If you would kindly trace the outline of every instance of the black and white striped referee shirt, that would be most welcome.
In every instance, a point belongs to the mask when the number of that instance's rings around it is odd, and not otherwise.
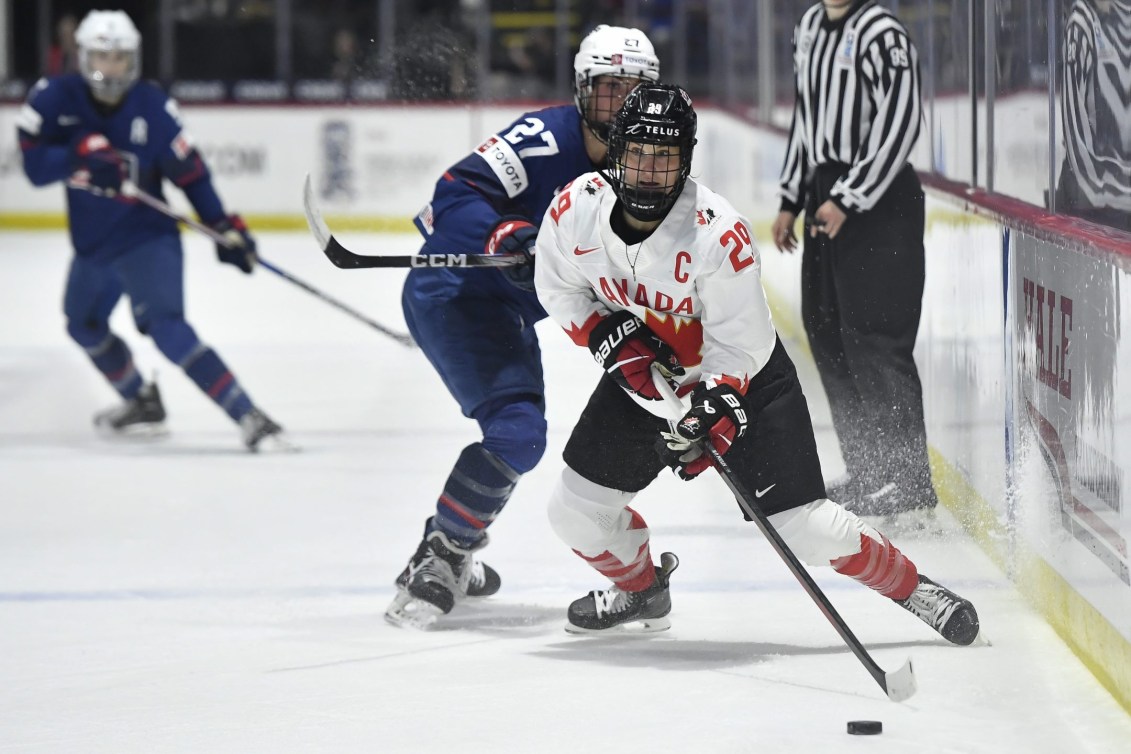
[[[1098,5],[1077,0],[1069,16],[1065,35],[1064,78],[1062,99],[1066,154],[1081,192],[1092,207],[1131,210],[1131,3],[1124,1],[1101,4],[1107,12],[1100,14]]]
[[[888,10],[869,0],[857,4],[837,22],[829,21],[821,2],[808,9],[793,33],[796,97],[787,153],[780,180],[782,208],[797,214],[804,206],[806,173],[813,167],[837,162],[851,168],[833,187],[829,197],[848,213],[871,210],[906,163],[920,130],[922,107],[918,55],[903,26]]]

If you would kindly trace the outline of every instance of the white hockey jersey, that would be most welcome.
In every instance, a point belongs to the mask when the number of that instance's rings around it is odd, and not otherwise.
[[[601,174],[594,172],[578,177],[558,194],[543,219],[537,239],[535,280],[539,299],[548,313],[578,345],[587,346],[590,331],[600,319],[617,310],[629,310],[672,347],[687,372],[679,383],[688,390],[701,380],[712,387],[725,380],[744,393],[749,380],[765,366],[776,343],[776,333],[760,280],[760,258],[752,240],[748,223],[725,198],[689,179],[668,215],[643,243],[628,245],[611,229],[610,216],[616,204],[616,193]],[[662,403],[636,398],[640,404],[656,415],[666,416]]]

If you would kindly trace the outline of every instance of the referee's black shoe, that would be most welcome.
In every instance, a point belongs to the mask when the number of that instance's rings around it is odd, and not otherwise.
[[[891,481],[870,490],[851,477],[846,476],[831,481],[826,484],[828,498],[860,516],[883,516],[888,517],[913,511],[932,511],[938,506],[938,498],[932,486],[914,490]]]

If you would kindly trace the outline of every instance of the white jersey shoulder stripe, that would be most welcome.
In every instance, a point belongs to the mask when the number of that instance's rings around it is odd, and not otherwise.
[[[16,120],[17,127],[34,136],[38,136],[41,130],[43,121],[43,116],[29,104],[24,104],[18,114]]]
[[[529,185],[528,177],[523,164],[514,150],[505,140],[497,136],[491,136],[474,150],[490,167],[503,186],[509,198],[513,198],[524,192]]]

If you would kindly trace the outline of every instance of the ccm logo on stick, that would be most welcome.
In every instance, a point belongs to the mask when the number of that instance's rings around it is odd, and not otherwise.
[[[467,267],[467,254],[435,254],[433,255],[418,255],[411,257],[411,267]]]

